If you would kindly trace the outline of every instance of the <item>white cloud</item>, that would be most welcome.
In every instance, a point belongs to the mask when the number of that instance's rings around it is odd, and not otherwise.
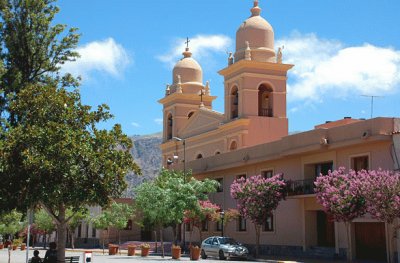
[[[69,62],[62,66],[64,72],[68,72],[74,75],[88,76],[90,72],[97,71],[109,74],[115,76],[120,76],[122,72],[127,66],[131,62],[129,57],[125,49],[112,38],[109,38],[102,41],[97,41],[91,42],[83,46],[79,47],[75,50],[80,54],[80,58],[79,58],[74,62]]]
[[[154,119],[154,122],[159,125],[162,125],[163,123],[163,119],[161,118],[156,118],[158,119]]]
[[[291,36],[277,41],[278,46],[284,45],[284,63],[294,64],[296,66],[290,71],[289,79],[288,92],[289,100],[323,101],[324,95],[328,94],[332,97],[348,97],[352,95],[392,93],[398,90],[400,85],[400,51],[392,48],[386,48],[374,46],[370,44],[365,44],[361,46],[346,47],[338,41],[332,40],[324,40],[319,38],[314,34],[303,35],[298,33],[293,33]]]
[[[216,53],[221,53],[225,54],[231,47],[232,43],[232,39],[227,36],[223,35],[198,35],[190,39],[189,47],[191,52],[195,55],[192,55],[199,61],[206,57],[208,58]],[[186,47],[185,43],[186,39],[180,38],[175,40],[173,46],[167,53],[163,55],[157,56],[157,60],[158,59],[163,62],[168,64],[168,66],[173,67],[180,58],[182,58],[182,53]]]
[[[131,125],[137,128],[140,127],[141,127],[141,125],[135,122],[132,122]]]

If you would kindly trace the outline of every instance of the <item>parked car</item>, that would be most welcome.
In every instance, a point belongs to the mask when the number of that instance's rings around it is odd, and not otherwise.
[[[249,252],[247,248],[239,243],[235,239],[228,237],[214,236],[206,239],[202,242],[201,249],[201,255],[202,259],[206,259],[209,256],[218,257],[221,261],[229,257],[234,257],[247,258]]]

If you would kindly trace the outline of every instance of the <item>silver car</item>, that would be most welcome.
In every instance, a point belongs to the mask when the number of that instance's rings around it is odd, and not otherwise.
[[[218,257],[221,261],[229,257],[236,257],[247,258],[248,254],[248,249],[233,239],[233,238],[217,236],[213,236],[206,239],[202,242],[201,249],[201,255],[202,259],[206,259],[209,256]]]

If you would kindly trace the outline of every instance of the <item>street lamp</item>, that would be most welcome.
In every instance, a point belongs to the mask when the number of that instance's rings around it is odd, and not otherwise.
[[[178,137],[172,137],[172,139],[173,139],[180,142],[181,141],[182,141],[183,149],[183,161],[182,159],[183,165],[184,181],[185,184],[186,182],[186,146],[185,139],[182,139]]]
[[[225,214],[223,210],[220,212],[221,224],[221,234],[223,238],[224,236],[224,218]]]
[[[184,183],[186,183],[186,146],[185,139],[183,139],[175,136],[171,138],[179,142],[182,141],[183,149],[183,167],[184,179]],[[183,223],[183,239],[182,237],[183,244],[182,249],[183,247],[183,251],[185,251],[186,243],[185,239],[186,233],[186,226],[184,222]]]

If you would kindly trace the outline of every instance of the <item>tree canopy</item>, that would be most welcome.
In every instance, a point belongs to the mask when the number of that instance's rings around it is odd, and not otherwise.
[[[261,225],[265,223],[267,218],[272,215],[273,210],[275,210],[279,204],[280,201],[285,197],[284,192],[286,184],[283,180],[281,175],[278,174],[270,178],[265,178],[261,175],[252,176],[248,179],[244,177],[235,180],[231,185],[230,189],[231,197],[237,201],[237,206],[239,211],[242,216],[249,219],[254,223],[256,232],[256,256],[258,256],[259,249]]]

